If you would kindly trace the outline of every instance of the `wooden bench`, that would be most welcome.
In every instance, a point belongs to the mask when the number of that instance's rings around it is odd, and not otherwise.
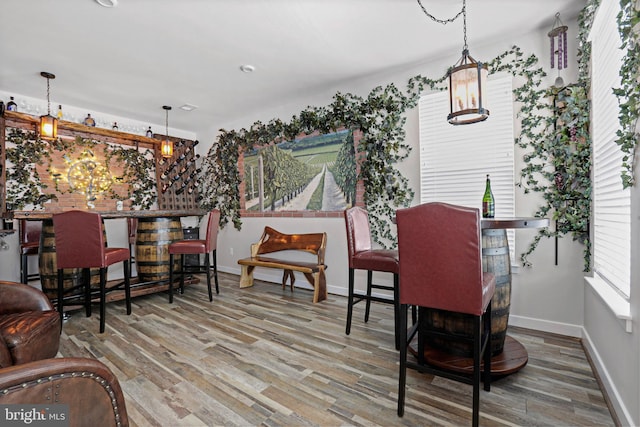
[[[251,257],[237,260],[242,267],[240,282],[240,288],[253,286],[253,270],[257,267],[284,269],[282,284],[283,290],[289,277],[292,292],[295,279],[293,271],[302,272],[314,289],[313,303],[317,303],[326,299],[327,295],[324,258],[327,238],[326,233],[288,234],[281,233],[270,227],[265,227],[263,234],[259,241],[251,245]],[[266,257],[261,255],[282,251],[289,251],[291,250],[304,251],[317,256],[317,262],[290,261],[285,259]]]

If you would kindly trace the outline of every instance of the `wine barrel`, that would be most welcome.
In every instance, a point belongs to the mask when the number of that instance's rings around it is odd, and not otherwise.
[[[491,354],[495,356],[503,352],[506,335],[510,306],[511,284],[511,270],[509,250],[506,229],[482,229],[482,257],[483,271],[493,273],[496,278],[496,287],[492,304],[492,331]],[[430,330],[469,337],[473,337],[473,316],[441,310],[431,309],[425,309],[424,314],[425,327]],[[458,356],[473,357],[472,344],[444,338],[429,337],[426,342],[430,346]]]
[[[182,226],[179,218],[155,217],[144,217],[138,219],[136,235],[136,268],[140,282],[164,281],[168,281],[169,277],[169,256],[168,247],[171,243],[183,239],[183,235]],[[180,271],[179,257],[176,257],[174,264],[174,271]]]
[[[44,219],[42,223],[42,230],[40,238],[39,259],[40,280],[42,289],[46,296],[51,300],[57,300],[58,296],[57,273],[57,262],[54,227],[52,219]],[[78,296],[83,294],[83,290],[80,286],[82,283],[82,269],[63,269],[63,275],[64,279],[63,284],[65,291],[65,298]],[[99,269],[90,269],[90,273],[91,277],[90,282],[92,287],[98,287],[100,282]],[[106,243],[106,231],[105,233],[105,245]]]

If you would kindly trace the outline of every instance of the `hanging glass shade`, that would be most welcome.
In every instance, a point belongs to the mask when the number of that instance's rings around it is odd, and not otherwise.
[[[448,122],[453,125],[470,124],[486,120],[490,114],[488,109],[484,108],[483,90],[486,86],[488,71],[487,65],[480,62],[476,62],[469,54],[467,49],[464,48],[461,60],[448,72],[450,103],[450,113],[447,117]]]
[[[165,120],[166,128],[166,139],[162,141],[161,146],[161,156],[165,158],[169,158],[173,156],[173,142],[169,139],[168,126],[168,113],[173,107],[164,105],[163,108],[166,113],[166,122]]]
[[[50,79],[55,79],[55,75],[51,73],[42,71],[40,74],[47,79],[47,114],[40,117],[40,124],[39,128],[40,132],[40,137],[44,139],[53,139],[57,138],[57,131],[58,119],[50,115],[50,85],[49,83]]]

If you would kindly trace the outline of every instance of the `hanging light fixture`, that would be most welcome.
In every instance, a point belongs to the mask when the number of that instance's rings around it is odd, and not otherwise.
[[[55,139],[57,136],[57,129],[58,121],[55,117],[50,114],[50,79],[55,79],[55,75],[51,73],[42,71],[40,74],[47,79],[47,115],[40,116],[40,134],[41,138],[46,139]]]
[[[464,35],[464,44],[462,53],[462,57],[456,65],[448,71],[450,104],[450,113],[447,117],[448,122],[455,125],[476,123],[487,119],[489,115],[489,110],[484,107],[483,100],[483,90],[486,86],[486,81],[488,73],[488,69],[485,63],[475,61],[469,54],[467,43],[466,8],[466,0],[463,0],[463,6],[462,10]]]
[[[166,138],[162,141],[161,146],[161,153],[162,157],[169,158],[173,156],[173,142],[169,139],[168,124],[168,114],[172,107],[170,106],[162,106],[166,113]]]

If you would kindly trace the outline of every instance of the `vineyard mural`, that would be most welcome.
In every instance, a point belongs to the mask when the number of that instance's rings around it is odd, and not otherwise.
[[[351,130],[346,129],[335,132],[322,134],[317,132],[310,135],[303,135],[292,140],[255,148],[243,155],[244,168],[244,209],[251,212],[280,211],[341,211],[354,205],[356,186],[356,170],[354,136]]]

